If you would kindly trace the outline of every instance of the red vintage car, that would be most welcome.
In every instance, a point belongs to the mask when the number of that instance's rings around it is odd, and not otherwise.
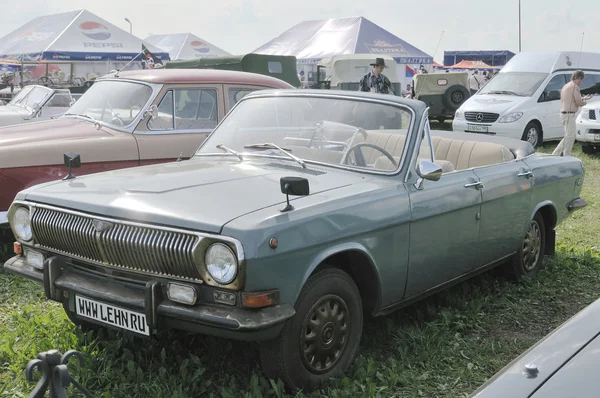
[[[76,174],[80,175],[155,163],[173,161],[179,158],[189,158],[230,109],[245,95],[256,90],[272,88],[294,88],[290,84],[278,79],[258,74],[223,70],[159,69],[123,72],[100,79],[61,117],[54,120],[0,128],[0,234],[3,226],[7,227],[6,212],[17,192],[32,185],[63,178],[68,171],[63,164],[63,155],[70,152],[80,154],[82,163]]]

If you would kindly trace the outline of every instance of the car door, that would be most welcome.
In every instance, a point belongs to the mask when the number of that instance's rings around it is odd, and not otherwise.
[[[147,114],[134,133],[139,147],[141,165],[174,160],[181,156],[183,160],[190,158],[215,127],[224,115],[224,103],[223,88],[221,84],[207,84],[203,85],[172,86],[165,89],[157,98],[158,116],[154,118]]]
[[[479,244],[476,267],[480,267],[505,257],[515,252],[522,240],[531,216],[530,202],[534,175],[528,165],[522,160],[512,160],[506,162],[473,169],[482,184],[481,189],[483,203],[481,212]]]
[[[544,139],[551,139],[561,137],[565,134],[564,133],[560,116],[560,94],[561,90],[568,81],[567,74],[562,73],[553,76],[539,97],[538,102],[544,109],[545,120],[543,123],[543,135]]]
[[[418,177],[415,171],[417,160],[432,159],[429,135],[429,124],[426,120],[422,135],[427,139],[422,141],[418,156],[413,161],[412,178],[408,178],[406,187],[409,193],[411,212],[409,267],[405,297],[414,296],[458,277],[472,270],[476,263],[479,235],[479,219],[481,210],[482,198],[479,187],[479,179],[472,169],[455,171],[443,174],[438,181],[424,181],[421,190],[414,185]]]

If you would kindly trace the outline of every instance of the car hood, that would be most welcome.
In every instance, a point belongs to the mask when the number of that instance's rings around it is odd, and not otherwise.
[[[24,117],[30,114],[26,109],[16,106],[10,105],[0,106],[0,126],[5,126],[22,123],[24,119]]]
[[[309,179],[311,195],[345,186],[360,181],[364,181],[364,175],[355,172],[325,168],[320,170],[309,168],[305,169],[286,161],[265,160],[240,162],[196,158],[190,160],[114,171],[79,177],[69,181],[59,181],[32,188],[17,196],[19,198],[105,216],[209,232],[219,233],[224,225],[230,221],[249,213],[286,202],[286,196],[281,193],[280,178],[286,176],[297,176]],[[302,199],[297,197],[290,197],[291,202]]]
[[[502,114],[512,108],[520,105],[531,97],[523,97],[507,95],[491,95],[485,94],[486,95],[476,94],[468,99],[460,108],[462,112],[489,112]]]
[[[590,395],[579,392],[598,391],[598,377],[588,372],[593,372],[599,359],[600,343],[597,336],[600,332],[600,298],[595,301],[526,351],[491,378],[471,396],[475,398],[534,397],[573,397]],[[535,365],[537,371],[529,375],[526,369],[527,365]],[[595,382],[594,388],[589,388]]]
[[[67,140],[76,140],[88,138],[106,136],[108,133],[106,128],[97,129],[91,122],[72,118],[57,119],[35,122],[15,126],[11,126],[0,128],[0,150],[7,148],[23,145],[25,146],[35,143],[40,143],[44,141]]]
[[[600,362],[600,338],[596,337],[557,372],[530,397],[534,398],[538,398],[580,397],[587,396],[593,391],[598,391],[600,388],[600,380],[597,376],[598,363]]]

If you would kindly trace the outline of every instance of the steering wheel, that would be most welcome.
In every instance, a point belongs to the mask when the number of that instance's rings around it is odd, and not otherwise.
[[[118,125],[121,127],[123,127],[125,126],[124,122],[121,117],[116,114],[112,113],[113,118],[109,120],[109,123],[114,121],[118,121]]]
[[[340,164],[348,164],[349,154],[353,152],[362,147],[369,147],[377,150],[386,156],[391,162],[393,166],[397,168],[398,164],[390,153],[384,149],[374,144],[370,143],[363,142],[354,145],[348,149],[348,150],[344,155],[341,160]],[[360,150],[356,155],[356,165],[360,167],[366,167],[367,165],[365,160]]]
[[[38,83],[42,85],[48,86],[48,82],[51,85],[55,85],[53,81],[49,78],[46,76],[40,76],[42,77],[38,78]]]

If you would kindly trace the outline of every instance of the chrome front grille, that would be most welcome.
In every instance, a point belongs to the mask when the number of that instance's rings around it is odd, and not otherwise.
[[[594,110],[589,110],[589,119],[592,120],[596,120],[596,111]]]
[[[498,113],[478,112],[465,112],[465,119],[470,122],[487,123],[492,123],[496,121],[498,119],[499,115]]]
[[[193,254],[194,249],[200,241],[200,237],[190,233],[154,228],[115,220],[95,219],[91,216],[76,214],[37,206],[32,215],[32,228],[37,244],[46,249],[89,261],[132,271],[181,279],[202,280],[195,264]]]

